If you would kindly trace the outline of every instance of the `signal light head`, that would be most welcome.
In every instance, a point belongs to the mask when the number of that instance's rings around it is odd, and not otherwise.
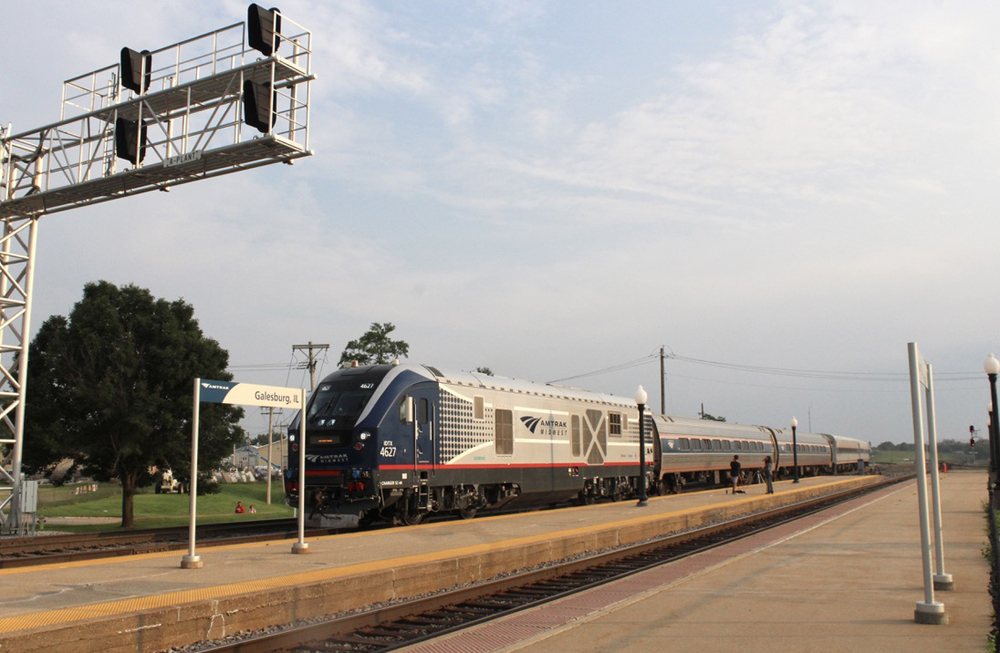
[[[272,55],[278,48],[280,41],[281,20],[280,12],[277,8],[265,9],[254,3],[249,6],[247,24],[247,45],[261,52],[266,56]]]
[[[270,82],[259,83],[248,79],[244,81],[243,92],[244,122],[264,134],[268,133],[276,122],[277,116],[275,110],[277,102],[277,91],[272,91]]]
[[[147,135],[147,128],[145,122],[140,125],[138,121],[129,120],[124,118],[117,118],[115,124],[115,140],[116,156],[136,165],[143,160],[145,154]]]
[[[123,46],[121,51],[120,64],[120,77],[121,85],[140,94],[144,93],[150,86],[152,66],[152,55],[147,49],[139,52]]]

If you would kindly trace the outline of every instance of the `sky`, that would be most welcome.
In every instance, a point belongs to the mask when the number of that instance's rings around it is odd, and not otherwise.
[[[39,225],[33,331],[50,315],[67,315],[91,280],[135,285],[193,305],[202,330],[228,350],[236,381],[294,387],[309,385],[296,344],[329,343],[319,371],[333,372],[344,346],[375,322],[392,322],[415,362],[458,371],[487,366],[497,374],[631,397],[640,383],[660,411],[659,348],[666,352],[666,414],[695,417],[702,410],[732,422],[784,426],[796,415],[802,428],[879,442],[914,440],[906,344],[914,341],[933,368],[938,438],[966,439],[971,425],[985,433],[989,388],[981,364],[990,352],[1000,353],[1000,302],[992,296],[1000,268],[1000,48],[995,40],[1000,8],[995,2],[866,1],[756,2],[533,0],[384,2],[293,0],[279,4],[285,16],[312,30],[314,46],[309,158],[42,217]],[[8,51],[18,62],[0,67],[0,122],[22,132],[59,120],[62,81],[116,63],[121,46],[154,49],[245,19],[247,2],[179,0],[167,3],[38,0],[4,7]],[[267,418],[251,407],[243,424],[253,435],[266,431]]]

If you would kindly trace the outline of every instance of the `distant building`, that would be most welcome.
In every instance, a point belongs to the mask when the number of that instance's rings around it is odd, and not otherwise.
[[[233,455],[227,458],[226,462],[230,466],[241,470],[248,469],[252,470],[259,469],[263,470],[268,468],[268,444],[258,446],[254,445],[237,448]],[[287,438],[273,440],[271,446],[272,456],[270,467],[273,474],[279,474],[287,462]]]

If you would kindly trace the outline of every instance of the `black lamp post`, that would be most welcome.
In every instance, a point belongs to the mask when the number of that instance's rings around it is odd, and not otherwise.
[[[799,483],[799,468],[797,460],[797,440],[796,431],[797,433],[798,420],[793,416],[790,423],[793,437],[793,475],[794,479],[793,483]]]
[[[1000,374],[1000,361],[991,353],[984,363],[984,368],[989,380],[991,397],[990,412],[990,427],[988,430],[990,458],[990,479],[992,483],[997,483],[997,447],[998,443],[997,392],[996,387],[997,375]]]
[[[648,396],[646,392],[640,384],[637,389],[635,395],[635,400],[638,406],[639,418],[640,448],[639,446],[639,500],[636,506],[647,506],[647,501],[645,451],[645,441],[644,416],[645,406]]]
[[[996,385],[997,376],[1000,371],[1000,361],[991,353],[984,363],[984,368],[989,380],[991,397],[990,412],[990,421],[988,430],[990,455],[989,480],[987,485],[989,508],[989,537],[993,555],[991,562],[992,572],[994,583],[1000,574],[1000,542],[998,538],[995,515],[996,511],[996,499],[997,467],[998,457],[997,453],[998,437],[1000,430],[998,426],[998,409]]]

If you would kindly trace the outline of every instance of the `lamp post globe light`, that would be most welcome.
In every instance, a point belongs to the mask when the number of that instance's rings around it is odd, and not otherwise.
[[[797,432],[798,420],[793,416],[790,423],[793,440],[793,473],[794,483],[799,483],[799,469],[797,459]]]
[[[989,380],[991,397],[990,420],[990,427],[988,430],[990,458],[990,476],[993,483],[997,483],[997,476],[996,471],[998,438],[997,399],[996,383],[998,374],[1000,374],[1000,361],[991,353],[984,362],[984,370],[987,375]]]
[[[636,506],[643,506],[647,505],[645,449],[645,431],[644,426],[645,422],[644,417],[645,406],[648,396],[643,387],[639,384],[634,397],[638,407],[639,417],[639,433],[640,437],[639,458],[639,500]]]

